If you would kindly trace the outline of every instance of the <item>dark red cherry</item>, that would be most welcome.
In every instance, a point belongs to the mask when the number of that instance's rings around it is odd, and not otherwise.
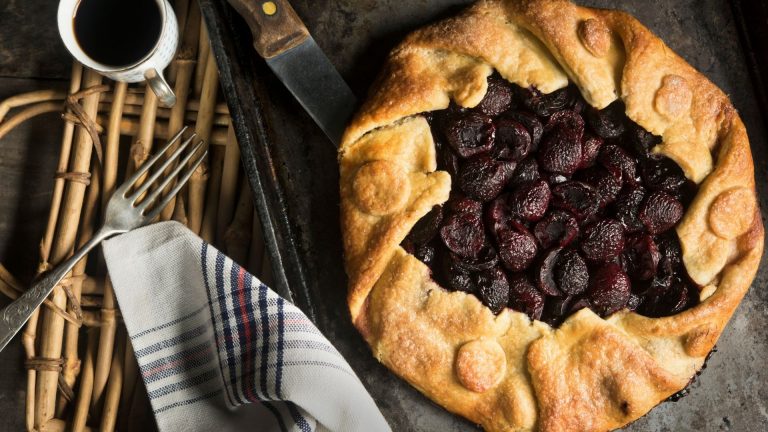
[[[435,259],[436,251],[434,246],[427,244],[422,245],[416,245],[415,249],[412,253],[415,257],[427,265],[431,265]]]
[[[659,249],[651,236],[646,234],[639,234],[627,238],[625,249],[623,256],[623,262],[625,263],[627,272],[631,277],[644,281],[653,278],[656,274],[660,256]]]
[[[600,198],[596,189],[586,183],[575,181],[568,181],[554,187],[552,191],[553,203],[554,207],[568,211],[575,216],[578,220],[582,221],[591,217],[598,211],[600,203]]]
[[[545,178],[549,183],[551,187],[553,187],[561,183],[563,183],[569,180],[569,178],[561,174],[550,174],[545,177]]]
[[[472,213],[456,213],[446,217],[440,230],[440,236],[443,242],[448,249],[458,255],[464,257],[476,257],[484,245],[485,241],[483,224],[480,216]]]
[[[497,267],[477,273],[476,280],[477,291],[482,302],[485,305],[495,314],[499,313],[506,307],[509,300],[509,285],[504,271]]]
[[[416,245],[411,241],[409,237],[407,237],[401,242],[401,246],[407,253],[412,254],[414,254]]]
[[[661,297],[669,290],[676,279],[676,274],[675,276],[676,269],[669,270],[665,266],[666,263],[661,263],[657,268],[657,274],[652,278],[648,284],[644,286],[640,286],[639,292],[644,296],[648,298],[657,297]]]
[[[452,178],[456,178],[459,174],[460,162],[459,158],[450,147],[446,146],[437,148],[437,166],[438,170],[445,171],[449,173]]]
[[[562,248],[557,247],[545,252],[542,256],[535,269],[535,273],[537,280],[537,285],[540,291],[549,296],[562,296],[562,292],[558,288],[555,279],[555,268]]]
[[[560,325],[565,321],[566,317],[570,310],[571,306],[575,299],[573,296],[567,296],[563,297],[552,297],[547,300],[542,316],[542,320],[551,326],[555,327]]]
[[[555,210],[548,213],[544,218],[537,222],[534,228],[534,234],[542,248],[547,249],[553,246],[559,246],[564,247],[570,244],[579,235],[579,228],[578,223],[574,216],[566,211],[560,210]]]
[[[475,282],[470,273],[456,266],[454,261],[450,256],[448,252],[440,253],[441,256],[439,260],[440,266],[439,268],[440,272],[439,276],[447,288],[454,291],[461,291],[471,293],[477,292]]]
[[[504,229],[510,229],[512,226],[512,221],[514,217],[508,202],[508,195],[502,195],[486,205],[484,211],[484,217],[485,225],[495,238],[497,238],[497,232]]]
[[[629,299],[625,307],[629,310],[631,311],[635,311],[640,305],[642,301],[641,297],[633,293],[630,293]]]
[[[590,167],[594,165],[604,141],[600,137],[589,134],[584,134],[581,142],[582,152],[582,161],[579,168],[581,169]]]
[[[591,304],[589,302],[586,298],[582,298],[577,300],[571,305],[569,313],[572,314],[582,309],[587,308],[591,308]]]
[[[646,192],[643,188],[639,187],[628,187],[621,191],[613,205],[616,219],[622,224],[626,232],[631,233],[643,230],[644,226],[639,217],[640,208],[646,196]]]
[[[698,294],[693,287],[683,281],[677,280],[665,291],[658,295],[652,295],[646,296],[638,309],[643,315],[654,317],[670,316],[679,313],[696,300],[693,296]]]
[[[666,308],[665,315],[673,315],[680,312],[685,309],[687,305],[691,302],[691,296],[696,294],[691,294],[692,287],[686,283],[681,281],[671,287],[672,288],[664,299],[664,305]]]
[[[462,194],[453,194],[453,192],[445,206],[449,213],[469,213],[477,215],[482,215],[483,206],[481,202],[469,198]]]
[[[495,137],[495,129],[491,117],[478,113],[471,112],[453,116],[448,118],[445,122],[444,135],[449,146],[461,157],[466,158],[482,153],[490,151],[493,146]]]
[[[466,272],[472,273],[489,269],[496,266],[499,262],[498,254],[494,248],[486,243],[476,257],[462,257],[449,252],[452,260],[455,267]]]
[[[514,94],[510,83],[497,75],[488,76],[488,89],[484,97],[475,109],[489,116],[496,116],[509,109],[512,104]]]
[[[580,134],[572,130],[560,127],[545,135],[540,146],[537,158],[541,168],[549,172],[570,176],[578,169],[582,162],[582,149],[580,141]]]
[[[568,295],[577,295],[583,293],[587,288],[589,277],[587,266],[583,258],[574,250],[568,250],[561,251],[555,269],[555,281],[560,291]]]
[[[473,279],[472,278],[469,273],[458,271],[455,272],[450,274],[447,279],[447,284],[450,289],[456,291],[461,291],[471,293],[477,292],[477,289]]]
[[[548,207],[552,194],[546,181],[541,179],[518,186],[510,195],[509,204],[513,215],[522,220],[533,222],[542,218]]]
[[[682,252],[676,232],[672,231],[656,237],[655,242],[659,250],[660,256],[659,266],[665,268],[668,272],[672,272],[676,268],[682,264]]]
[[[544,296],[536,288],[530,281],[524,273],[515,273],[508,276],[509,286],[509,307],[515,310],[527,314],[532,320],[538,320],[541,318],[545,302]]]
[[[523,111],[511,111],[503,115],[506,117],[516,121],[523,125],[528,131],[531,137],[531,144],[530,151],[536,151],[538,147],[543,134],[543,125],[533,114]]]
[[[474,157],[465,162],[464,166],[461,168],[458,180],[459,187],[469,197],[483,202],[492,200],[500,193],[511,177],[515,167],[515,163],[510,161],[502,161],[494,159],[485,153]]]
[[[662,233],[675,226],[683,215],[683,206],[679,201],[667,193],[662,191],[656,191],[651,193],[642,205],[640,209],[639,218],[642,221],[649,233],[654,235]]]
[[[496,145],[502,145],[508,149],[508,153],[507,158],[513,161],[520,161],[528,155],[531,149],[531,135],[524,125],[510,117],[501,117],[495,121],[496,129]]]
[[[623,182],[632,185],[638,184],[637,167],[637,161],[633,158],[622,148],[614,144],[606,143],[602,147],[597,159],[598,163],[610,172],[614,177]]]
[[[516,272],[524,270],[529,266],[536,256],[538,249],[535,239],[528,231],[521,227],[514,229],[502,229],[497,232],[497,238],[500,258],[505,268],[511,271]]]
[[[607,263],[596,268],[590,279],[589,288],[587,295],[592,308],[598,315],[605,317],[625,307],[629,301],[631,284],[628,276],[623,271],[619,265],[612,263]]]
[[[485,213],[485,222],[488,230],[497,244],[501,243],[502,232],[510,230],[528,235],[529,233],[525,224],[514,217],[508,204],[506,196],[501,196],[486,206]],[[506,239],[510,235],[504,235]]]
[[[573,104],[571,109],[575,112],[576,112],[583,116],[584,111],[588,105],[581,97],[577,97]]]
[[[519,162],[513,174],[508,186],[512,187],[516,187],[531,181],[538,180],[541,176],[537,160],[533,157],[529,157]]]
[[[698,187],[695,183],[687,179],[676,193],[672,194],[675,198],[679,200],[683,205],[687,207],[692,202],[696,195]]]
[[[643,129],[635,123],[629,122],[627,130],[624,137],[627,141],[629,146],[639,158],[644,159],[649,156],[651,149],[661,142],[660,138],[655,136]]]
[[[641,170],[642,178],[646,186],[652,190],[662,190],[675,195],[686,182],[686,178],[681,168],[674,162],[670,159],[665,157],[651,157],[642,165]]]
[[[587,259],[596,263],[609,261],[618,256],[623,250],[625,245],[625,241],[623,229],[621,225],[618,221],[611,219],[604,219],[596,222],[586,228],[580,246],[582,251]]]
[[[625,128],[624,123],[625,114],[623,104],[617,101],[602,110],[598,110],[592,107],[588,107],[585,111],[585,118],[587,123],[595,134],[604,138],[615,138],[622,134]]]
[[[558,129],[567,129],[573,132],[581,138],[584,131],[584,120],[579,114],[571,110],[562,110],[552,114],[544,128],[544,132],[545,134]]]
[[[618,195],[622,187],[621,182],[603,168],[598,166],[596,166],[577,172],[578,179],[594,187],[598,192],[600,207],[604,207],[614,201]]]
[[[522,89],[521,95],[524,105],[539,116],[548,117],[554,113],[563,109],[573,104],[574,96],[570,87],[567,87],[548,94],[544,94],[533,88],[526,89]]]
[[[411,230],[409,237],[415,244],[425,244],[432,240],[436,236],[441,223],[443,219],[443,211],[442,206],[437,205],[417,222]]]

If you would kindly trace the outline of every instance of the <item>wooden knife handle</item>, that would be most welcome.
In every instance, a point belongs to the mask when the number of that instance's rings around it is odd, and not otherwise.
[[[227,0],[246,21],[252,32],[255,50],[264,58],[271,58],[300,44],[309,36],[309,32],[287,0]]]

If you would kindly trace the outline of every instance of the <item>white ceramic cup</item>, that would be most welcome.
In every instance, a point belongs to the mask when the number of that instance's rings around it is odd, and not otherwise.
[[[72,55],[83,65],[92,69],[113,80],[131,83],[146,80],[157,97],[161,105],[168,107],[175,105],[176,98],[171,88],[163,77],[162,72],[173,59],[178,43],[179,34],[177,21],[172,8],[167,0],[155,0],[161,12],[162,27],[160,36],[154,47],[143,58],[131,65],[115,67],[97,62],[86,54],[78,43],[74,33],[73,21],[78,4],[80,0],[61,0],[58,9],[58,28],[63,42]],[[141,31],[141,23],[136,23],[136,31]]]

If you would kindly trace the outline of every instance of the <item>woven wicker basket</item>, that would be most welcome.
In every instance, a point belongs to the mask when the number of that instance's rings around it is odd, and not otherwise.
[[[40,247],[40,273],[66,258],[76,246],[86,243],[99,223],[101,210],[114,187],[152,153],[154,145],[163,141],[186,124],[212,145],[208,160],[194,174],[185,191],[162,213],[162,219],[180,221],[269,284],[269,261],[264,253],[263,238],[253,207],[250,190],[240,167],[240,155],[226,106],[218,97],[219,84],[214,56],[210,54],[210,43],[196,2],[177,0],[174,5],[182,34],[179,50],[167,73],[179,101],[172,109],[160,108],[153,93],[143,85],[129,85],[109,81],[74,63],[68,93],[43,90],[16,96],[0,102],[0,139],[17,125],[34,116],[62,110],[65,123],[48,222]],[[29,321],[21,337],[25,352],[27,373],[26,424],[27,430],[46,431],[71,430],[146,430],[155,428],[146,394],[105,267],[96,253],[80,262]],[[16,298],[25,288],[0,265],[0,293]]]

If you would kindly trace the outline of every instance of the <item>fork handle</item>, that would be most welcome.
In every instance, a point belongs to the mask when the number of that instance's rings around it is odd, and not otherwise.
[[[44,301],[55,287],[72,269],[83,257],[105,239],[117,233],[102,227],[92,238],[69,258],[59,264],[35,282],[33,286],[10,304],[0,311],[0,351],[2,351],[28,320],[32,314]]]

